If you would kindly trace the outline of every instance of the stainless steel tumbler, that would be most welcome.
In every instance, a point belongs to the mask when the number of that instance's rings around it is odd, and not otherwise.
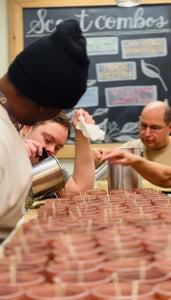
[[[109,191],[116,189],[127,189],[132,190],[135,188],[140,188],[141,186],[141,176],[130,166],[124,166],[120,164],[115,164],[111,165],[109,160],[108,165],[108,187]],[[142,156],[141,148],[128,147],[126,148],[121,148],[124,150],[137,155]]]
[[[33,196],[41,195],[45,193],[53,192],[53,191],[62,189],[64,186],[64,180],[62,171],[59,162],[55,156],[53,155],[52,155],[40,161],[33,166],[33,173],[32,190]]]

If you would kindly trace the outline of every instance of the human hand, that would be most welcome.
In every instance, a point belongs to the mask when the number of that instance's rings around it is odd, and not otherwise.
[[[91,115],[89,113],[82,109],[76,109],[75,112],[74,116],[72,120],[72,124],[75,129],[79,121],[78,117],[80,116],[80,110],[84,119],[85,123],[90,124],[95,124],[95,122]]]
[[[105,154],[105,148],[93,148],[91,149],[94,160],[95,163],[99,162],[101,157],[104,152]]]
[[[100,161],[103,162],[110,159],[110,163],[113,164],[121,164],[125,166],[132,165],[135,163],[136,163],[138,156],[134,154],[132,154],[120,148],[116,149],[105,149],[103,153],[100,157]]]
[[[42,154],[42,147],[40,143],[34,140],[30,139],[26,139],[22,142],[24,142],[24,145],[27,151],[29,157],[32,164],[34,164],[39,161],[40,157]]]

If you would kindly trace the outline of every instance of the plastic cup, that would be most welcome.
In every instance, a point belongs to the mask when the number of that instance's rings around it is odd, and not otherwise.
[[[64,261],[66,262],[55,264],[54,264],[47,266],[45,270],[46,278],[50,281],[52,282],[52,278],[55,276],[59,276],[62,273],[66,273],[77,274],[81,271],[89,273],[88,272],[96,271],[100,269],[99,265],[89,264],[82,261],[78,262],[79,261]]]
[[[156,285],[156,293],[158,298],[163,300],[167,300],[171,298],[171,280],[167,280],[169,281],[162,282]]]
[[[8,289],[6,285],[1,285],[0,283],[0,300],[23,300],[24,298],[24,291],[20,288],[16,287],[8,286]]]
[[[141,283],[149,284],[153,286],[163,281],[166,281],[170,279],[170,275],[160,271],[150,266],[146,267],[148,268],[145,268],[137,270],[124,271],[123,271],[119,273],[119,277],[120,281],[129,282],[136,280],[140,282]]]
[[[55,263],[58,263],[62,261],[75,261],[79,262],[82,261],[83,263],[94,264],[94,265],[98,264],[102,262],[106,259],[106,255],[105,254],[89,252],[87,253],[83,252],[85,253],[76,253],[76,256],[75,253],[66,255],[59,256],[59,255],[54,256],[53,260],[54,260]]]
[[[25,264],[24,262],[19,262],[21,263],[15,263],[17,264],[13,263],[15,264],[16,272],[19,273],[35,273],[44,274],[45,267],[42,265]],[[0,272],[1,274],[5,272],[10,272],[10,268],[11,264],[10,263],[8,264],[2,264],[1,262],[0,267]]]
[[[90,289],[98,285],[109,282],[111,281],[111,277],[107,274],[101,271],[94,271],[86,273],[87,272],[81,272],[80,270],[80,272],[72,274],[70,273],[63,273],[58,276],[54,276],[52,279],[54,283],[57,283],[59,281],[59,277],[61,281],[62,282],[66,284],[80,286],[87,289]]]
[[[34,285],[41,284],[45,282],[45,278],[43,275],[36,273],[17,273],[15,277],[14,275],[12,279],[9,273],[5,273],[0,275],[0,284],[2,284],[7,287],[11,286],[12,287],[16,287],[25,289],[25,290],[30,287]]]
[[[136,237],[128,239],[129,240],[124,240],[120,239],[116,241],[115,241],[113,237],[109,238],[108,238],[101,240],[99,240],[99,244],[107,250],[120,250],[118,251],[137,249],[138,247],[142,247],[142,243],[140,239],[136,238]]]
[[[143,247],[139,246],[141,247],[138,247],[134,249],[133,248],[129,249],[125,249],[117,250],[119,249],[110,250],[102,248],[104,249],[104,254],[105,252],[109,260],[111,259],[115,260],[113,259],[121,258],[119,259],[124,258],[132,258],[143,255],[143,251],[144,251]]]
[[[5,257],[0,259],[0,266],[4,266],[5,265],[9,266],[12,263],[18,264],[23,263],[27,265],[37,265],[46,266],[48,263],[48,257],[44,255],[38,254],[40,253],[34,253],[36,254],[23,255],[15,256],[11,258],[10,256],[5,256]]]
[[[142,267],[146,266],[146,267],[152,264],[151,262],[143,260],[139,259],[121,259],[105,261],[103,263],[99,264],[100,269],[109,274],[112,274],[113,272],[117,272],[117,273],[125,271],[134,270],[138,270]]]
[[[133,284],[131,283],[126,283],[120,282],[118,283],[111,283],[103,284],[92,289],[92,294],[95,300],[130,300],[134,299],[139,300],[152,300],[154,295],[154,291],[152,287],[148,285],[144,284],[139,284],[138,287],[138,292],[136,298],[133,298]]]
[[[167,259],[163,258],[164,259],[156,260],[154,263],[155,268],[162,272],[167,273],[171,273],[171,259]]]
[[[28,300],[51,300],[49,299],[58,300],[87,300],[89,295],[89,291],[83,288],[78,286],[74,286],[64,285],[60,283],[56,284],[49,284],[41,286],[37,286],[30,288],[26,291],[26,296]]]

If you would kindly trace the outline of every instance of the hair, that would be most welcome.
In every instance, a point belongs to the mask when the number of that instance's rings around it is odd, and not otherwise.
[[[32,127],[33,128],[35,128],[43,124],[44,124],[49,121],[58,123],[64,125],[68,130],[68,134],[67,138],[71,137],[70,136],[71,130],[71,126],[70,121],[66,114],[62,109],[60,112],[60,113],[53,118],[48,120],[43,121],[39,121],[35,123]],[[19,130],[23,130],[22,129],[24,125],[21,125]]]
[[[164,116],[164,121],[167,125],[168,124],[171,122],[171,107],[167,106],[165,109]]]
[[[167,125],[171,122],[171,107],[167,104],[159,100],[154,101],[153,103],[153,101],[148,104],[142,109],[141,114],[139,117],[140,119],[144,111],[146,111],[146,108],[152,107],[151,108],[157,107],[159,110],[161,107],[164,107],[164,111],[163,120]],[[156,105],[157,103],[157,106]]]

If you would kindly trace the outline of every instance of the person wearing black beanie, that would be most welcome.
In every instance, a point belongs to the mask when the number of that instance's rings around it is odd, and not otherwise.
[[[14,125],[17,127],[18,123],[32,125],[39,121],[44,121],[54,117],[63,109],[74,107],[86,90],[87,84],[89,65],[89,60],[86,50],[86,41],[76,20],[67,20],[57,25],[55,32],[49,36],[40,38],[22,51],[14,60],[9,67],[7,72],[0,80],[0,126],[1,130],[0,139],[0,192],[1,196],[0,215],[0,241],[4,239],[13,228],[22,216],[25,200],[26,199],[32,183],[32,167],[27,153],[22,140]]]
[[[87,55],[86,48],[86,41],[82,34],[81,30],[77,21],[73,19],[69,19],[57,25],[56,30],[53,34],[47,37],[42,37],[30,45],[20,53],[9,67],[8,74],[10,80],[25,96],[42,105],[47,106],[56,107],[60,109],[66,109],[74,107],[78,101],[85,92],[87,87],[88,71],[90,61]]]

